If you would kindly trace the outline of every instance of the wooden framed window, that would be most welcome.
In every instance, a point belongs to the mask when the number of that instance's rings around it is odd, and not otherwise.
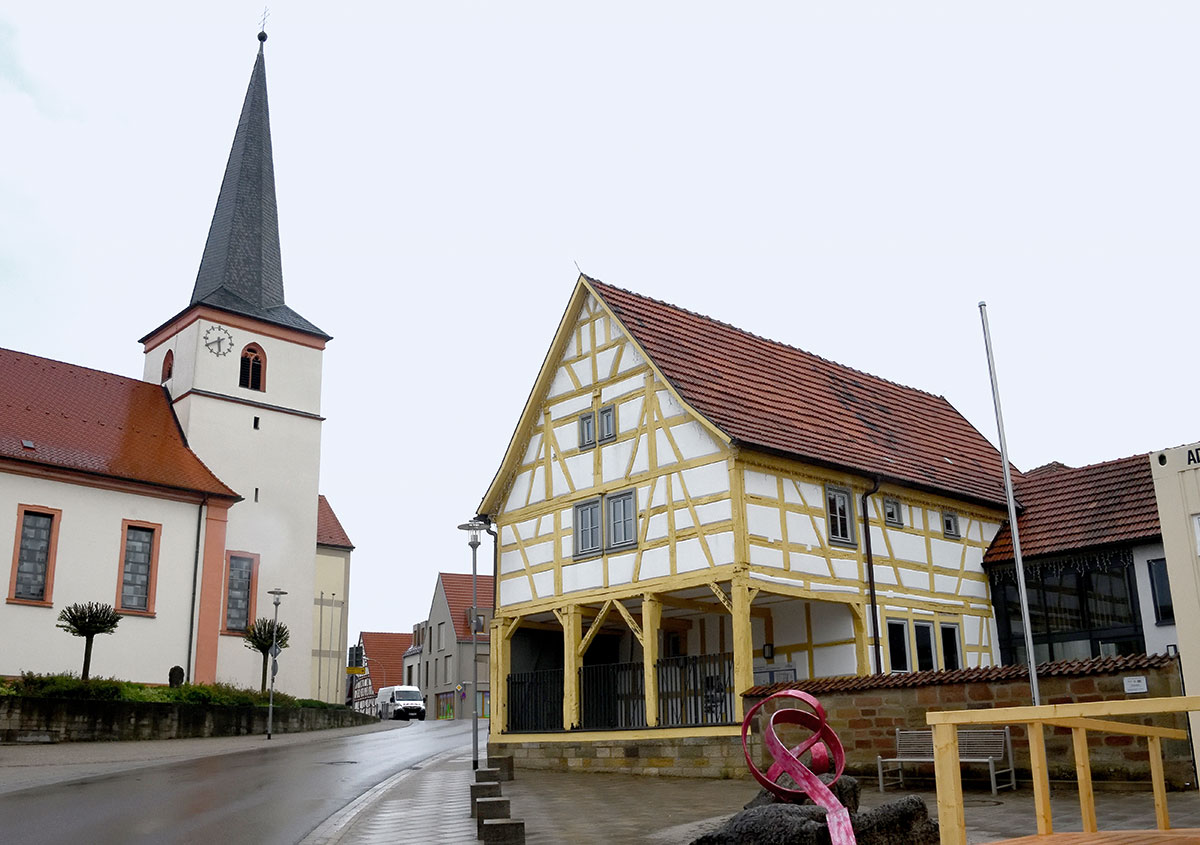
[[[916,646],[916,671],[937,670],[934,630],[933,622],[920,621],[913,624]]]
[[[883,501],[884,520],[887,525],[895,527],[903,527],[904,524],[902,506],[898,500],[894,498],[886,497]]]
[[[259,555],[240,551],[228,551],[226,560],[225,619],[224,633],[241,635],[255,618],[256,592],[259,563]]]
[[[952,512],[943,512],[942,516],[943,532],[945,537],[957,539],[961,537],[958,515]]]
[[[887,631],[889,664],[891,672],[909,672],[911,667],[908,634],[908,625],[906,620],[888,619],[886,627]]]
[[[1165,559],[1153,559],[1148,561],[1149,574],[1156,624],[1161,625],[1175,624],[1175,616],[1173,608],[1173,604]]]
[[[265,355],[258,344],[250,344],[245,347],[241,356],[239,386],[248,389],[258,391],[265,391]]]
[[[952,623],[940,623],[942,654],[942,670],[953,671],[962,668],[959,631],[959,625]]]
[[[603,443],[615,440],[617,435],[616,412],[615,405],[608,405],[599,409],[597,432],[597,441]]]
[[[122,525],[121,552],[118,587],[115,608],[124,614],[154,615],[155,610],[156,577],[161,525],[151,523],[123,520]]]
[[[854,529],[854,516],[852,496],[848,489],[826,485],[826,491],[828,519],[828,535],[831,542],[847,545],[856,545],[856,541]]]
[[[172,350],[168,350],[163,360],[160,383],[164,383],[173,377],[173,366],[174,358]]]
[[[637,544],[635,489],[611,494],[605,497],[607,548],[612,549],[628,548]]]
[[[17,531],[15,539],[8,602],[52,606],[53,586],[58,534],[62,510],[19,504],[16,521]]]
[[[601,512],[600,499],[592,499],[575,505],[573,517],[574,533],[574,556],[578,557],[600,553],[602,545]]]
[[[594,413],[589,411],[581,415],[579,421],[579,445],[580,449],[588,449],[596,446],[596,438],[595,417]]]

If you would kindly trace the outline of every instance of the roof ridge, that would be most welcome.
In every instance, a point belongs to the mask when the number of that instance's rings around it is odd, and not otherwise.
[[[159,386],[142,379],[74,363],[5,347],[0,347],[0,354],[9,353],[43,361],[54,364],[59,364],[77,370],[84,370],[102,375],[121,379],[132,383],[158,389]]]
[[[665,301],[610,284],[585,274],[580,274],[590,283],[681,312],[713,324],[721,326],[751,338],[802,354],[820,362],[896,387],[948,402],[943,394],[937,394],[861,370],[791,344],[755,333],[702,313]]]

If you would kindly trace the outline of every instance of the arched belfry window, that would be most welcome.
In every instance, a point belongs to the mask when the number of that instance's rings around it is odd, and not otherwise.
[[[261,348],[255,344],[250,344],[244,348],[241,357],[239,385],[244,388],[259,391],[265,390],[265,356]]]
[[[172,378],[173,374],[173,362],[174,358],[172,350],[168,350],[165,355],[162,363],[161,382],[159,383],[164,383]]]

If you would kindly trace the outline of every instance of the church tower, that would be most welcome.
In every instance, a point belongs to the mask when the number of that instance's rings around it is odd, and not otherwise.
[[[257,686],[261,669],[260,656],[244,648],[240,633],[257,618],[273,616],[271,589],[285,590],[278,618],[290,628],[291,648],[280,655],[277,687],[296,696],[312,697],[310,655],[318,637],[312,617],[320,460],[322,352],[330,336],[287,306],[284,297],[263,46],[267,36],[259,32],[260,43],[189,306],[143,338],[145,357],[144,380],[164,385],[190,447],[216,475],[243,498],[230,508],[212,502],[205,510],[207,542],[202,554],[194,659],[194,679]],[[224,521],[224,544],[218,543]]]

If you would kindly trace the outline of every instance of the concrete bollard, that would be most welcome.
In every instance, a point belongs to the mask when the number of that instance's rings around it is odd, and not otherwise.
[[[477,825],[477,838],[482,838],[483,834],[484,822],[489,819],[508,819],[510,815],[510,799],[490,797],[491,798],[479,798],[475,802]]]
[[[484,782],[482,783],[475,783],[470,785],[471,807],[471,817],[477,817],[475,802],[481,798],[497,798],[501,797],[501,788],[499,782]]]
[[[475,782],[500,782],[500,773],[498,769],[494,768],[480,768],[475,771]]]
[[[524,820],[502,819],[488,819],[483,822],[482,833],[482,840],[489,845],[524,845],[525,839]]]
[[[488,763],[489,767],[497,769],[500,773],[498,780],[503,782],[513,780],[514,774],[513,757],[509,755],[504,756],[488,757]]]

